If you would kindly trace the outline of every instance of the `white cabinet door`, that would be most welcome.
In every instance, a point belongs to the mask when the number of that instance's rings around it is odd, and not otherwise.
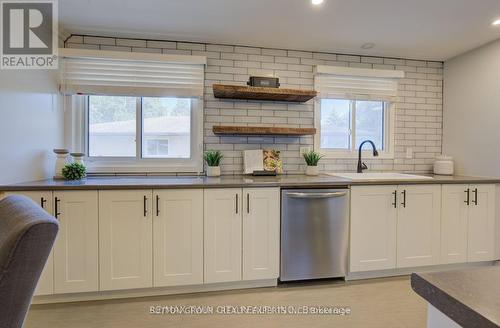
[[[153,194],[155,203],[155,211],[153,215],[154,287],[199,284],[203,284],[203,189],[186,189],[184,190],[155,190]]]
[[[397,209],[395,203],[395,197],[394,193],[397,193],[397,186],[393,185],[387,186],[353,186],[351,190],[351,227],[350,250],[350,271],[353,272],[377,270],[392,269],[396,267],[396,229]]]
[[[440,261],[442,264],[459,263],[465,263],[467,259],[468,220],[468,216],[469,206],[464,202],[466,201],[468,185],[442,185],[442,203],[441,226],[441,254]]]
[[[249,188],[243,190],[243,267],[242,276],[243,280],[274,279],[278,278],[279,274],[280,214],[280,188]]]
[[[55,191],[54,196],[54,212],[59,221],[59,232],[54,248],[54,289],[56,294],[63,293],[89,292],[98,290],[98,191]]]
[[[99,253],[100,275],[100,290],[115,290],[152,287],[152,215],[151,210],[152,190],[122,190],[118,191],[99,191]]]
[[[52,251],[49,256],[39,279],[36,289],[34,293],[35,296],[42,295],[50,295],[54,293],[54,256]],[[30,198],[39,205],[46,210],[49,214],[53,215],[52,191],[24,191],[22,192],[7,192],[4,196],[19,194]]]
[[[204,283],[211,283],[237,281],[242,279],[241,271],[242,263],[242,189],[204,189]]]
[[[495,185],[472,185],[470,188],[470,199],[468,225],[468,262],[485,261],[489,261],[494,259],[494,238],[495,234],[494,230],[495,212]]]
[[[441,203],[441,185],[402,185],[398,187],[399,193],[399,198],[397,226],[397,268],[424,266],[438,264],[440,256],[440,225]]]

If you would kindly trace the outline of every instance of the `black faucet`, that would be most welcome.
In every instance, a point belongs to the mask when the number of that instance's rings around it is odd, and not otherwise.
[[[362,152],[362,148],[365,143],[370,143],[373,149],[373,156],[377,157],[379,155],[375,145],[372,140],[365,140],[360,144],[359,149],[358,158],[357,173],[363,173],[363,170],[367,169],[367,168],[366,164],[362,162],[361,158]]]

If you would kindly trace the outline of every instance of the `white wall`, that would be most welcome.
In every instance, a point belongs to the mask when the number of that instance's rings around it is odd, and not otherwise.
[[[500,177],[500,39],[491,43],[447,61],[444,66],[443,153],[451,155],[455,158],[457,173],[467,175]],[[500,260],[500,185],[496,186],[496,258]]]
[[[0,184],[5,184],[46,178],[53,176],[54,156],[51,149],[61,146],[63,140],[62,117],[62,110],[58,104],[57,87],[55,71],[39,70],[0,70]]]
[[[461,174],[481,176],[491,176],[500,177],[500,39],[494,42],[445,62],[444,73],[443,153],[451,155],[455,158],[457,173]]]

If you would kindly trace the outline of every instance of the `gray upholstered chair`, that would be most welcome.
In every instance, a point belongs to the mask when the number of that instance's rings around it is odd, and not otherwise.
[[[0,328],[22,328],[37,283],[51,250],[58,230],[58,221],[48,214],[29,198],[22,196],[9,196],[0,201]]]

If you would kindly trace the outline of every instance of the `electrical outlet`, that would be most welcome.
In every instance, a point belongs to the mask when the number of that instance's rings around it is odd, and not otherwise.
[[[411,148],[407,148],[406,151],[406,158],[408,159],[412,159],[413,157],[413,149]]]
[[[302,146],[304,147],[300,147],[299,150],[299,154],[301,155],[303,154],[311,151],[311,147],[309,146]]]

